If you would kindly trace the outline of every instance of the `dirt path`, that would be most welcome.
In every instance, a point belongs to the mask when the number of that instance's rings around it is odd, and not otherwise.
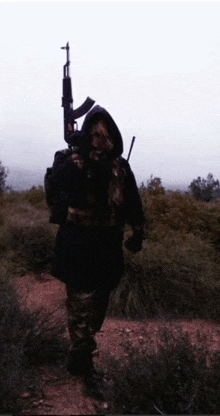
[[[160,330],[166,326],[175,332],[180,327],[190,335],[192,342],[198,342],[198,332],[203,345],[205,340],[207,346],[210,350],[214,351],[220,348],[219,342],[220,324],[210,321],[194,320],[190,321],[184,320],[176,320],[171,322],[163,320],[153,320],[137,321],[106,318],[101,330],[97,337],[98,353],[94,360],[97,366],[104,367],[105,361],[105,354],[107,353],[116,358],[126,354],[123,347],[123,342],[128,339],[141,350],[145,350],[147,345],[152,345],[156,347],[157,339],[156,335]],[[83,415],[96,414],[96,403],[91,399],[83,394],[82,387],[82,383],[79,379],[68,374],[66,368],[46,367],[41,366],[40,371],[41,379],[38,396],[31,397],[29,393],[23,395],[24,409],[23,415]],[[42,275],[40,279],[36,279],[35,276],[27,276],[16,278],[16,288],[21,304],[25,306],[32,311],[40,309],[51,315],[50,325],[54,325],[66,322],[65,295],[65,285],[48,275]],[[108,405],[108,403],[98,403],[103,407],[103,414]],[[25,406],[25,399],[30,403],[29,407]],[[68,340],[68,332],[66,329],[65,336]]]

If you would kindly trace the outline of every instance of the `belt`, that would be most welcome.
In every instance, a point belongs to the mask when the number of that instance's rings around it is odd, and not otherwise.
[[[91,221],[91,212],[88,210],[83,210],[75,208],[69,207],[68,206],[68,211],[67,220],[73,221],[77,223],[81,223],[85,225],[90,225]]]
[[[99,215],[95,215],[89,210],[84,210],[76,208],[68,207],[68,211],[67,220],[69,221],[73,221],[74,223],[89,226],[89,225],[100,226],[112,226],[116,225],[116,223],[115,218],[110,215],[104,216],[100,214],[100,217]]]

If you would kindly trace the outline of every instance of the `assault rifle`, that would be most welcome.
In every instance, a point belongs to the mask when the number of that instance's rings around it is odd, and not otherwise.
[[[90,110],[93,105],[95,101],[89,97],[85,100],[83,104],[76,109],[73,109],[73,102],[71,82],[71,78],[69,74],[70,61],[69,58],[69,43],[67,43],[65,47],[61,47],[61,49],[65,49],[67,52],[67,61],[63,68],[63,89],[62,106],[64,109],[64,139],[70,147],[73,145],[75,128],[75,124],[77,124],[76,119],[77,119],[84,115]]]
[[[128,162],[131,154],[135,139],[135,136],[133,136],[129,151],[127,159]]]

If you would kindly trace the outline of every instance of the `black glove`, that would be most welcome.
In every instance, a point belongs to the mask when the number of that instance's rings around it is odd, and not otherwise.
[[[139,252],[142,248],[143,236],[143,232],[139,230],[137,231],[135,231],[131,237],[125,242],[125,247],[130,251],[133,253],[135,253]]]

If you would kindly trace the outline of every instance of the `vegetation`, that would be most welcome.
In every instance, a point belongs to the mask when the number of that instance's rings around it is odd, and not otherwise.
[[[220,297],[220,263],[219,259],[220,241],[220,207],[217,198],[208,203],[197,200],[191,195],[174,192],[165,192],[160,179],[151,177],[146,186],[142,184],[140,191],[146,216],[145,237],[142,251],[134,255],[124,248],[126,272],[118,288],[112,297],[109,309],[109,313],[115,316],[121,316],[137,318],[166,315],[211,318],[218,318],[219,313],[218,308]],[[43,187],[33,188],[28,191],[5,193],[0,202],[0,245],[1,269],[10,276],[31,273],[49,272],[53,255],[54,238],[59,226],[48,223],[49,213],[46,205]],[[130,235],[131,231],[128,227],[125,233],[125,239]]]
[[[2,194],[5,190],[6,189],[5,182],[8,175],[8,170],[7,168],[3,166],[2,162],[0,160],[0,194]]]
[[[48,331],[48,321],[50,317],[44,315],[41,310],[37,313],[30,313],[24,306],[21,311],[12,284],[15,275],[20,276],[29,272],[38,273],[49,269],[52,257],[54,236],[55,230],[51,229],[48,223],[48,216],[43,188],[34,186],[31,190],[23,192],[2,192],[0,200],[0,331],[1,335],[0,346],[0,372],[1,376],[0,387],[0,413],[6,413],[10,412],[17,413],[22,409],[22,394],[31,390],[31,394],[38,386],[38,373],[33,370],[33,366],[40,365],[46,360],[56,361],[65,347],[64,339],[60,335],[64,328],[55,327]]]
[[[11,412],[17,414],[22,411],[23,404],[21,399],[23,394],[32,394],[39,389],[39,373],[35,370],[44,363],[55,363],[66,355],[67,346],[62,337],[65,328],[60,325],[48,328],[48,322],[52,318],[41,311],[35,312],[31,312],[23,305],[22,310],[18,302],[13,289],[1,270],[0,279],[0,331],[1,335],[0,344],[0,414]]]
[[[160,179],[151,177],[146,186],[142,184],[140,191],[146,216],[145,237],[142,251],[134,255],[124,248],[126,272],[120,284],[112,295],[108,314],[119,317],[131,317],[137,319],[152,317],[195,317],[219,319],[220,283],[220,210],[219,199],[213,198],[208,202],[196,198],[192,195],[173,192],[165,192]],[[22,405],[19,398],[29,386],[36,387],[37,377],[33,369],[44,363],[64,363],[67,347],[61,336],[64,328],[55,328],[48,332],[47,321],[51,318],[40,313],[31,314],[25,308],[21,310],[11,285],[14,276],[29,273],[49,272],[53,253],[54,239],[58,226],[48,223],[49,214],[45,201],[45,196],[42,187],[34,187],[27,192],[3,192],[0,199],[0,327],[1,334],[0,349],[0,371],[2,380],[0,384],[0,412],[19,412]],[[200,344],[193,345],[180,330],[175,336],[166,331],[161,333],[158,343],[159,347],[157,351],[147,348],[141,353],[128,342],[124,343],[128,358],[116,360],[106,356],[106,376],[107,382],[104,394],[109,406],[105,413],[114,414],[193,414],[217,414],[220,410],[218,387],[220,379],[219,354],[208,355],[207,349]],[[128,226],[125,233],[125,239],[132,233]]]
[[[34,187],[28,191],[20,192],[13,192],[5,193],[0,202],[0,255],[2,267],[7,270],[10,275],[22,275],[29,272],[40,273],[45,271],[49,271],[53,254],[54,237],[57,229],[56,225],[52,226],[48,222],[49,215],[46,207],[44,191],[42,187]]]
[[[140,353],[140,347],[133,347],[129,340],[125,341],[123,345],[127,358],[114,359],[110,356],[106,356],[106,368],[104,398],[109,405],[106,414],[151,414],[219,414],[220,406],[219,384],[220,380],[220,356],[218,352],[211,354],[207,351],[205,344],[198,340],[198,344],[192,344],[187,335],[179,328],[175,332],[165,328],[158,336],[156,340],[158,349],[148,347]]]
[[[219,180],[214,180],[213,174],[209,173],[206,179],[199,177],[196,180],[194,179],[189,186],[190,191],[191,190],[193,197],[199,200],[202,200],[207,202],[217,196],[220,196],[220,187]]]
[[[147,219],[145,233],[146,239],[143,244],[143,248],[140,253],[133,255],[125,249],[125,255],[126,273],[114,296],[109,312],[115,315],[126,316],[134,318],[165,315],[210,318],[219,318],[220,282],[220,264],[219,260],[220,238],[220,208],[218,200],[207,203],[195,200],[192,196],[173,192],[151,194],[143,184],[140,190]],[[126,238],[131,231],[127,230]]]
[[[149,195],[154,195],[165,194],[165,189],[162,185],[162,183],[161,178],[156,177],[154,178],[152,174],[150,178],[147,182],[147,185],[146,190],[147,190]],[[143,188],[144,190],[145,187],[143,183],[141,188]]]

